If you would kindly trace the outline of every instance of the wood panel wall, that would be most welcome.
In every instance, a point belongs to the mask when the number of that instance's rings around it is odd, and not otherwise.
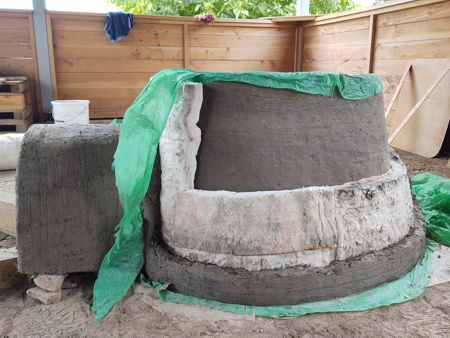
[[[402,74],[409,61],[414,58],[450,58],[450,1],[416,0],[418,1],[400,1],[375,7],[371,10],[355,11],[346,15],[333,15],[317,18],[315,22],[304,25],[302,29],[304,33],[302,70],[307,71],[317,70],[322,71],[356,73],[373,72],[380,75],[383,83],[385,107],[388,105],[399,82]]]
[[[104,15],[69,14],[65,13],[49,12],[47,15],[51,33],[50,47],[54,56],[53,71],[55,80],[54,96],[60,99],[90,99],[90,118],[102,118],[121,117],[152,76],[159,71],[168,68],[188,68],[201,71],[251,71],[255,70],[278,71],[294,71],[296,24],[275,24],[268,20],[256,22],[220,20],[210,25],[205,25],[188,18],[180,18],[145,16],[134,16],[134,26],[125,39],[115,44],[108,41],[103,30]]]
[[[396,0],[375,7],[317,17],[296,17],[255,20],[235,20],[219,19],[209,25],[198,23],[192,18],[145,16],[135,15],[135,25],[126,39],[114,44],[108,41],[103,30],[104,14],[47,12],[50,60],[53,82],[53,94],[56,99],[90,99],[91,118],[104,118],[121,117],[153,75],[162,69],[171,68],[188,68],[201,71],[251,71],[255,70],[278,71],[314,70],[351,73],[374,72],[380,74],[384,85],[385,105],[389,103],[408,61],[413,58],[434,58],[450,56],[450,0]],[[0,15],[0,75],[26,75],[35,83],[34,104],[38,109],[37,119],[43,120],[47,117],[41,109],[32,15],[31,11],[19,11],[1,10]]]
[[[15,76],[13,75],[27,76],[32,84],[31,94],[35,120],[44,118],[41,108],[39,83],[34,32],[32,11],[25,11],[3,10],[0,13],[0,76]]]

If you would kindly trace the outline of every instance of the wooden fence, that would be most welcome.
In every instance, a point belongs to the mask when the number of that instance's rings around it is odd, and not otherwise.
[[[104,15],[85,15],[57,13],[48,13],[52,33],[54,61],[53,67],[55,76],[54,96],[60,99],[83,98],[91,100],[91,117],[98,118],[122,116],[125,110],[133,101],[152,75],[165,68],[187,68],[204,71],[237,71],[264,70],[285,72],[294,70],[296,25],[288,24],[275,24],[270,21],[222,20],[208,26],[197,22],[189,18],[142,16],[135,16],[135,24],[128,36],[117,44],[113,44],[108,41],[103,30]]]
[[[121,117],[152,75],[165,68],[187,68],[203,71],[244,71],[261,70],[285,72],[301,70],[357,73],[364,72],[378,73],[383,81],[386,106],[392,96],[408,61],[413,58],[427,58],[450,57],[450,0],[399,0],[370,8],[317,17],[296,17],[249,20],[218,19],[212,25],[204,25],[191,18],[146,16],[135,15],[135,24],[127,38],[114,45],[108,41],[103,30],[104,14],[47,12],[47,24],[54,98],[62,99],[90,99],[91,118]],[[37,112],[36,119],[43,121],[48,117],[41,110],[32,15],[30,11],[2,11],[0,13],[0,75],[27,75],[34,81]]]
[[[37,64],[35,39],[33,25],[33,19],[31,11],[0,10],[0,76],[11,75],[23,75],[28,77],[33,85],[31,92],[34,112],[41,111],[40,92],[38,70]],[[35,118],[39,117],[35,114]]]
[[[303,48],[301,70],[306,71],[317,70],[322,71],[356,73],[372,72],[380,75],[383,83],[385,107],[389,104],[394,92],[409,61],[414,58],[450,58],[450,0],[441,1],[417,0],[415,1],[402,1],[382,6],[377,6],[372,9],[359,10],[316,18],[315,22],[303,25]]]

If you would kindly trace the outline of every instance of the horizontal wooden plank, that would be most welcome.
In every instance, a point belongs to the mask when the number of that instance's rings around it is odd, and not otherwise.
[[[27,27],[19,29],[0,29],[0,43],[30,43],[30,33],[27,25]]]
[[[326,48],[305,48],[304,51],[303,58],[306,62],[306,60],[354,60],[366,60],[368,47],[367,45],[332,45]]]
[[[22,109],[26,107],[26,105],[31,103],[30,100],[30,95],[28,91],[28,94],[24,93],[0,93],[0,111],[5,111]]]
[[[84,59],[80,58],[76,59],[71,59],[65,58],[63,59],[55,58],[55,66],[56,72],[113,72],[120,73],[135,72],[141,70],[145,72],[157,72],[164,69],[171,68],[183,68],[183,60],[147,60],[125,59]]]
[[[295,45],[295,33],[290,36],[276,37],[247,36],[222,36],[218,37],[217,35],[209,34],[189,34],[189,46],[194,47],[224,47],[247,48],[256,48],[263,49],[267,46],[273,48],[277,48]]]
[[[444,18],[442,19],[430,20],[398,25],[379,27],[376,31],[375,43],[388,43],[410,41],[441,39],[450,38],[450,18]]]
[[[32,57],[32,53],[31,44],[23,43],[0,43],[0,57],[22,58],[30,58]]]
[[[34,77],[34,60],[30,58],[0,58],[0,75],[8,76],[21,75],[27,76],[31,81]]]
[[[97,98],[87,97],[85,98],[90,100],[89,107],[90,111],[103,112],[117,112],[118,115],[123,114],[134,101],[135,97],[122,98],[116,99],[118,98]]]
[[[303,71],[323,71],[327,72],[348,73],[364,73],[367,68],[367,60],[342,60],[340,61],[307,61],[303,62]]]
[[[58,87],[58,99],[95,99],[99,98],[108,99],[114,99],[124,98],[122,99],[136,98],[143,88],[79,88],[64,88]]]
[[[28,31],[28,27],[29,23],[28,22],[28,18],[24,17],[2,17],[0,20],[0,30],[24,30]]]
[[[199,34],[227,36],[278,36],[276,37],[291,36],[295,31],[295,27],[275,27],[271,28],[265,27],[232,27],[222,26],[200,25],[189,25],[189,34]]]
[[[305,15],[303,16],[291,16],[275,17],[267,17],[269,18],[274,22],[280,23],[287,22],[296,23],[305,22],[314,21],[316,16],[314,15]],[[263,19],[265,18],[260,18]]]
[[[90,111],[90,119],[106,119],[123,118],[124,114],[124,112],[120,111],[98,111],[94,110],[96,111]],[[90,124],[97,123],[96,120],[91,120]]]
[[[95,20],[85,20],[83,16],[79,16],[78,20],[71,19],[71,20],[55,18],[51,20],[52,26],[52,31],[61,31],[96,32],[100,32],[104,33],[104,19]],[[141,32],[149,34],[170,33],[177,33],[182,34],[183,28],[181,24],[172,25],[168,24],[164,24],[135,22],[133,27],[129,32]]]
[[[56,44],[54,47],[54,52],[55,58],[93,58],[112,59],[116,58],[137,59],[164,60],[174,60],[183,58],[183,47],[167,47],[145,46],[134,46],[112,45],[90,46],[80,45],[75,47],[73,46],[62,45]]]
[[[373,68],[373,72],[380,75],[381,76],[400,76],[404,73],[405,68],[409,62],[410,61],[405,59],[403,60],[379,60],[375,59],[374,62]]]
[[[361,18],[346,21],[338,22],[333,24],[313,26],[305,27],[304,30],[304,37],[305,39],[316,36],[321,36],[325,34],[332,34],[341,33],[349,31],[360,30],[369,28],[369,17]]]
[[[267,71],[288,72],[293,71],[293,61],[217,61],[195,60],[190,60],[190,68],[194,70],[201,71],[227,71],[234,72],[257,71]]]
[[[139,88],[144,88],[151,78],[156,73],[100,73],[56,73],[56,79],[58,84],[58,88]]]
[[[428,20],[432,20],[441,18],[450,17],[450,3],[447,1],[428,5],[411,8],[400,11],[396,11],[382,14],[378,15],[377,20],[377,27],[413,22]]]
[[[358,30],[339,33],[327,34],[315,37],[304,39],[304,48],[314,48],[312,47],[321,48],[326,48],[331,45],[336,46],[341,46],[349,44],[355,45],[360,44],[368,45],[369,32],[367,28],[367,30]]]
[[[312,25],[328,24],[362,17],[366,17],[372,15],[379,15],[385,13],[397,11],[401,11],[410,8],[414,8],[435,3],[443,2],[449,0],[397,0],[395,1],[390,1],[373,6],[360,8],[353,10],[346,11],[320,16],[316,17],[316,21]]]
[[[116,44],[109,42],[104,32],[84,32],[62,31],[53,31],[53,41],[54,45],[77,46],[81,45],[88,46],[165,46],[183,46],[183,34],[165,33],[161,32],[161,33],[150,34],[139,32],[135,32],[131,30],[127,37]]]
[[[445,58],[450,56],[450,39],[438,39],[440,40],[421,41],[405,42],[401,42],[385,44],[376,44],[375,48],[374,57],[378,60],[401,59],[426,58]]]
[[[272,48],[235,48],[231,47],[215,48],[193,47],[189,47],[189,54],[191,59],[218,60],[293,60],[294,56],[294,46],[286,46],[288,47]]]
[[[136,24],[141,23],[154,23],[167,24],[183,24],[204,25],[201,23],[196,21],[195,17],[168,16],[147,15],[134,14],[134,21]],[[248,26],[271,27],[285,25],[272,22],[271,20],[263,19],[244,19],[222,18],[216,18],[216,20],[209,25],[232,26],[240,26],[244,27]],[[104,20],[105,15],[100,13],[75,13],[52,11],[46,11],[53,18],[59,18],[69,20],[78,20],[81,16],[85,20]]]

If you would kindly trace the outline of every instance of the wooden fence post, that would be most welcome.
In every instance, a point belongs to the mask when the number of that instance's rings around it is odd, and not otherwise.
[[[372,14],[371,16],[370,14],[369,29],[369,44],[367,60],[367,73],[373,73],[373,68],[374,50],[374,46],[376,30],[376,24],[377,16],[376,14]]]

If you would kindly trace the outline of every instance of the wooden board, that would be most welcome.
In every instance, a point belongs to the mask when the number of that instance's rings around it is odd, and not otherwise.
[[[30,88],[30,85],[26,77],[20,76],[22,77],[0,77],[0,92],[5,92],[20,93],[24,92]]]
[[[448,72],[427,98],[423,104],[401,131],[391,144],[391,146],[425,157],[430,158],[436,156],[441,148],[450,120],[450,72]],[[392,109],[387,117],[386,124],[389,137],[396,130],[402,121],[432,85],[443,71],[450,65],[450,59],[413,59],[411,69],[405,80],[396,100],[392,105]]]
[[[13,110],[17,110],[26,108],[27,105],[31,104],[31,96],[30,91],[27,91],[23,93],[0,93],[0,111],[4,111],[2,112]]]

